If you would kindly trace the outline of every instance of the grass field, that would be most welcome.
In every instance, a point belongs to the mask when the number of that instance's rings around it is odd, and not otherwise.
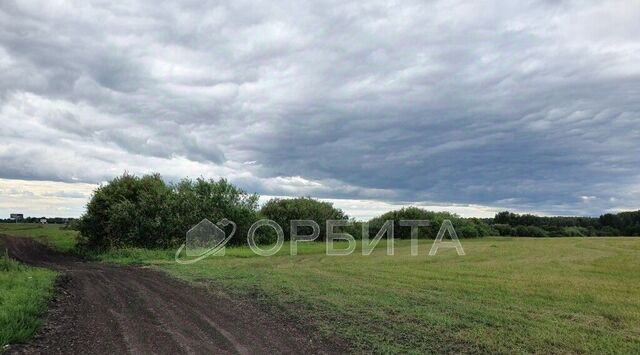
[[[18,263],[2,254],[0,260],[0,354],[8,344],[22,342],[29,339],[40,323],[39,317],[45,309],[46,302],[51,295],[54,280],[56,276],[55,272],[43,269],[27,267]]]
[[[284,255],[273,257],[254,256],[247,248],[229,248],[225,257],[211,257],[193,265],[178,265],[173,261],[174,251],[129,249],[115,251],[97,256],[99,260],[127,264],[148,264],[194,283],[224,288],[239,297],[252,298],[274,312],[283,312],[311,323],[323,335],[344,340],[361,352],[414,353],[455,352],[508,353],[640,353],[640,238],[485,238],[462,241],[467,256],[459,256],[450,249],[432,257],[426,256],[431,241],[421,241],[421,256],[411,257],[409,241],[396,241],[396,256],[386,256],[384,248],[379,248],[370,256],[354,255],[343,257],[329,257],[324,254],[324,245],[319,243],[302,244],[296,257]]]
[[[77,231],[62,229],[62,225],[50,224],[43,225],[34,223],[30,224],[24,223],[17,224],[11,223],[0,223],[0,234],[6,234],[14,236],[26,236],[38,239],[40,241],[51,246],[60,251],[70,251],[75,247],[77,240],[76,242]]]

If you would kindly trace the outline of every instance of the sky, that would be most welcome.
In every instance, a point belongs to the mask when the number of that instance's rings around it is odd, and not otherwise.
[[[95,186],[125,172],[136,174],[158,172],[169,182],[186,177],[225,178],[246,190],[264,196],[310,196],[331,201],[351,215],[363,220],[401,206],[414,205],[486,218],[501,210],[552,215],[591,215],[640,208],[640,2],[634,1],[241,1],[184,1],[177,5],[151,1],[4,1],[0,2],[0,218],[11,213],[71,217],[80,215]]]

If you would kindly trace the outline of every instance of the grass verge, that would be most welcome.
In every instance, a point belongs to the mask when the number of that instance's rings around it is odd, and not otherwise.
[[[51,296],[56,273],[45,269],[28,267],[17,262],[4,255],[0,255],[0,352],[4,351],[9,344],[25,342],[30,338],[40,324],[39,318],[46,308],[47,301]]]

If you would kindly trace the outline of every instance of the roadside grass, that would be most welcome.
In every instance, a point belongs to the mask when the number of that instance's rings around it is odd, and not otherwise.
[[[46,308],[47,300],[52,296],[53,284],[57,274],[55,272],[44,269],[28,267],[9,258],[3,253],[0,258],[0,353],[4,351],[8,344],[24,342],[30,338],[40,324],[39,318]]]
[[[56,224],[46,224],[44,225],[36,223],[0,223],[0,234],[4,234],[8,235],[30,237],[34,238],[45,244],[49,245],[53,248],[60,251],[67,252],[71,251],[76,246],[78,233],[77,231],[64,229],[62,225]]]
[[[228,248],[225,257],[213,256],[191,265],[178,265],[173,261],[174,251],[120,250],[101,255],[100,259],[107,262],[148,264],[195,283],[213,287],[223,287],[239,297],[252,298],[275,312],[281,312],[310,321],[322,335],[346,340],[360,352],[405,353],[475,352],[486,353],[640,353],[640,238],[485,238],[462,241],[467,255],[459,256],[452,250],[443,250],[433,257],[426,256],[431,242],[420,240],[420,256],[410,256],[410,241],[396,241],[395,256],[385,255],[385,248],[380,246],[368,257],[358,253],[342,257],[325,256],[323,243],[301,243],[298,256],[261,257],[252,255],[248,248]]]

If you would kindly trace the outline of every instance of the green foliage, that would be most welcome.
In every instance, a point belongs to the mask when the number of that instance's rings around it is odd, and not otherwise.
[[[141,177],[125,174],[98,188],[87,205],[87,212],[82,216],[78,227],[87,245],[92,248],[135,247],[153,248],[174,247],[183,242],[185,233],[194,225],[206,218],[215,223],[224,217],[237,223],[238,229],[230,243],[239,243],[252,223],[256,220],[257,204],[258,197],[247,193],[222,179],[218,181],[201,179],[193,181],[186,179],[174,185],[167,185],[158,174],[148,175]]]
[[[71,219],[60,229],[67,230],[73,230],[78,231],[80,226],[80,220],[78,219]]]
[[[598,218],[588,217],[544,217],[527,214],[522,215],[505,211],[496,214],[493,220],[488,222],[502,235],[523,236],[532,236],[533,233],[537,236],[544,234],[551,236],[615,236],[619,235],[632,236],[636,236],[640,235],[640,211],[624,212],[616,214],[606,214],[602,215]],[[531,228],[521,228],[526,226],[529,227],[535,227],[544,230],[545,234],[539,231]]]
[[[600,229],[597,232],[599,236],[619,236],[624,234],[617,229],[609,226],[605,226]]]
[[[249,194],[223,179],[218,181],[199,179],[194,181],[186,179],[172,187],[172,195],[173,201],[169,207],[170,215],[167,223],[172,227],[171,234],[179,239],[171,244],[175,245],[180,244],[188,230],[203,219],[207,218],[214,223],[226,218],[236,223],[237,229],[229,244],[239,244],[244,242],[249,228],[257,220],[258,196],[254,194]]]
[[[505,236],[532,237],[544,237],[548,236],[555,237],[581,237],[590,236],[592,232],[589,228],[581,227],[573,227],[553,228],[549,231],[536,226],[527,226],[521,225],[513,227],[507,224],[494,224],[490,226],[499,233],[496,235]]]
[[[111,247],[128,245],[149,247],[170,246],[173,239],[167,224],[170,213],[169,209],[171,190],[157,174],[144,176],[140,178],[132,175],[125,174],[98,188],[87,205],[87,211],[81,218],[79,226],[80,233],[91,247]]]
[[[622,235],[635,236],[640,236],[640,211],[634,211],[630,212],[623,212],[616,214],[607,214],[600,216],[599,220],[600,224],[604,227],[608,227],[612,230],[616,230],[620,231]]]
[[[529,226],[519,225],[515,227],[515,235],[521,237],[547,237],[548,233],[543,229],[539,227],[535,226]]]
[[[407,226],[400,226],[400,220],[426,220],[430,222],[430,226],[418,227],[418,238],[435,238],[443,221],[447,219],[451,221],[456,231],[457,235],[461,238],[469,238],[482,237],[497,234],[488,225],[479,219],[475,218],[465,219],[455,214],[447,212],[437,212],[429,211],[416,207],[409,207],[388,212],[369,221],[369,233],[370,237],[374,236],[382,227],[387,220],[394,220],[394,237],[402,239],[407,239],[411,237],[411,228]]]
[[[515,232],[513,228],[508,224],[494,224],[490,226],[497,232],[496,234],[500,236],[515,236]]]
[[[291,220],[310,219],[319,224],[321,238],[326,237],[326,220],[348,220],[348,216],[330,203],[316,200],[309,197],[269,200],[258,213],[258,195],[249,194],[223,179],[217,181],[201,179],[193,180],[186,179],[176,184],[166,184],[158,174],[146,175],[141,177],[125,174],[97,189],[87,206],[87,211],[80,220],[68,227],[78,229],[83,237],[84,245],[94,248],[130,247],[157,248],[175,247],[182,243],[186,231],[206,217],[214,223],[226,218],[236,223],[237,230],[230,244],[244,244],[249,227],[260,218],[272,219],[284,229],[286,239],[290,239],[290,224]],[[415,207],[408,207],[386,213],[369,221],[369,235],[374,236],[387,220],[394,220],[395,238],[410,238],[410,228],[399,224],[400,220],[427,220],[432,224],[419,228],[419,238],[435,238],[443,220],[450,219],[460,238],[473,238],[494,235],[538,237],[549,236],[576,236],[613,235],[619,232],[629,235],[640,235],[640,211],[604,215],[599,218],[579,217],[541,217],[527,214],[521,215],[502,211],[489,221],[473,218],[463,218],[451,213],[429,211]],[[275,239],[275,232],[268,228],[260,228],[256,240],[261,243],[272,243]],[[363,223],[351,220],[352,226],[343,227],[341,231],[361,239]],[[311,231],[310,227],[302,227],[299,233],[308,235]]]
[[[260,215],[265,218],[273,220],[283,228],[286,240],[290,240],[290,221],[295,220],[312,220],[319,224],[320,230],[320,239],[326,237],[326,220],[348,220],[348,216],[341,210],[334,207],[332,203],[324,202],[308,197],[300,197],[291,199],[279,199],[277,198],[269,200],[260,210]],[[312,233],[311,227],[298,228],[298,235],[307,235]]]

